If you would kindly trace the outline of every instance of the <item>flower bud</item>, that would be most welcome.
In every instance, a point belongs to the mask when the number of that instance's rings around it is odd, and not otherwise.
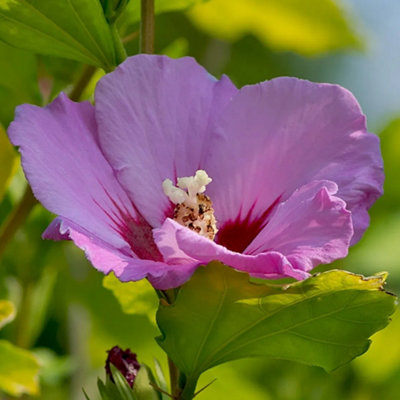
[[[102,5],[104,14],[109,24],[110,23],[111,24],[116,21],[116,20],[123,11],[129,2],[129,0],[100,0],[101,4]]]
[[[111,381],[115,383],[114,378],[113,378],[110,365],[113,364],[121,373],[123,375],[130,386],[133,387],[135,379],[141,366],[137,360],[137,356],[128,349],[124,350],[117,346],[115,346],[110,350],[108,351],[108,355],[105,366],[106,373]]]

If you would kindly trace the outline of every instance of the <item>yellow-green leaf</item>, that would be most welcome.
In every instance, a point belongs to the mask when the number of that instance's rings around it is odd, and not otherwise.
[[[15,309],[13,305],[10,301],[4,300],[0,300],[0,329],[5,325],[13,320],[15,316]]]
[[[0,390],[14,396],[19,396],[23,394],[37,395],[39,391],[38,381],[39,365],[37,360],[29,351],[19,348],[4,340],[0,340]]]
[[[351,28],[351,24],[346,19],[339,7],[333,0],[227,0],[212,0],[205,3],[196,5],[187,14],[197,26],[211,35],[227,40],[236,40],[247,34],[253,34],[268,46],[276,50],[283,51],[291,50],[301,54],[310,55],[318,54],[342,48],[357,48],[361,47],[361,41]]]
[[[128,282],[124,283],[120,281],[111,273],[104,278],[103,283],[104,287],[112,291],[114,295],[120,304],[125,314],[138,314],[147,315],[152,322],[154,320],[156,311],[158,306],[158,299],[154,289],[148,281],[144,279],[136,282]]]

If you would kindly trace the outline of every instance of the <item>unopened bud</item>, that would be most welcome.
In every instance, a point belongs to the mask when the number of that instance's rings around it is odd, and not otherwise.
[[[137,360],[137,356],[128,349],[124,350],[117,346],[115,346],[110,350],[108,351],[108,355],[105,366],[106,374],[110,377],[111,381],[115,383],[114,378],[113,378],[110,365],[114,365],[121,373],[123,375],[130,386],[133,387],[136,377],[141,366]]]

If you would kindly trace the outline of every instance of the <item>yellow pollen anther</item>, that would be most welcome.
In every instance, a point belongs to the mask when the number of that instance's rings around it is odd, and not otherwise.
[[[186,227],[212,240],[213,240],[217,232],[216,223],[214,212],[210,198],[204,194],[206,187],[212,180],[204,170],[197,170],[195,176],[178,178],[176,187],[169,178],[163,181],[163,191],[176,206],[174,212],[174,220]]]

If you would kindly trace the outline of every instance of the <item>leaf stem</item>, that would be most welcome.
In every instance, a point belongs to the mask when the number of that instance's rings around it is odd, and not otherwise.
[[[154,0],[141,0],[141,14],[140,37],[140,53],[145,53],[150,54],[154,53]]]

